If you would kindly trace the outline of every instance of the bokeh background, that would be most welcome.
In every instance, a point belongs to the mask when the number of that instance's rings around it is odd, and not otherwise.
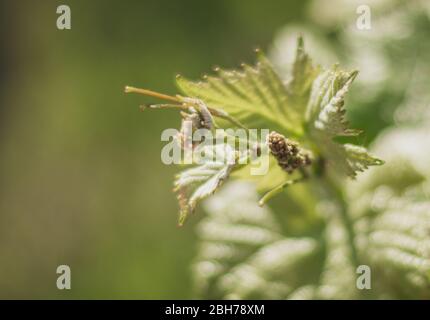
[[[301,20],[305,1],[246,1],[232,0],[210,1],[83,1],[21,1],[1,1],[0,31],[2,35],[1,61],[0,150],[0,298],[193,298],[193,292],[190,280],[190,267],[195,251],[194,218],[184,228],[177,228],[177,208],[175,196],[171,191],[175,167],[163,165],[160,160],[160,132],[167,127],[178,127],[179,120],[175,112],[139,112],[138,105],[149,100],[141,97],[123,95],[123,87],[128,84],[149,88],[172,94],[176,92],[174,78],[176,72],[196,78],[216,65],[235,67],[243,61],[252,62],[254,47],[268,48],[277,30],[287,23]],[[56,29],[56,7],[61,4],[69,4],[72,14],[72,30],[61,31]],[[72,272],[72,291],[56,289],[56,267],[61,264],[70,265]]]
[[[122,93],[126,84],[172,94],[176,93],[174,78],[177,72],[196,79],[217,65],[233,69],[243,62],[253,63],[255,47],[263,48],[282,71],[294,50],[294,41],[298,33],[303,34],[311,55],[319,63],[328,64],[340,61],[343,65],[360,69],[361,73],[352,89],[348,104],[348,116],[354,126],[367,131],[355,143],[370,145],[384,128],[396,126],[428,126],[430,115],[428,84],[430,75],[430,6],[428,0],[372,0],[368,3],[372,8],[372,32],[359,33],[355,27],[357,0],[307,1],[301,0],[135,1],[68,0],[64,1],[0,0],[0,31],[1,35],[0,66],[0,298],[101,299],[185,299],[195,297],[191,276],[191,267],[197,248],[194,227],[204,213],[200,210],[183,228],[177,228],[177,203],[171,189],[176,167],[163,165],[160,160],[161,143],[160,134],[164,128],[178,128],[180,119],[175,111],[138,111],[139,104],[154,100]],[[56,8],[61,4],[70,5],[72,16],[72,30],[56,29]],[[70,265],[72,272],[72,290],[58,290],[56,268],[62,264]]]

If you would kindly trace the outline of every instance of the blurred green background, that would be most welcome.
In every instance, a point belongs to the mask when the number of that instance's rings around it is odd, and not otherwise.
[[[243,61],[252,62],[254,57],[252,50],[256,46],[267,49],[279,28],[290,22],[303,22],[305,1],[248,1],[230,0],[208,1],[39,1],[1,1],[0,18],[2,39],[1,57],[0,156],[0,298],[117,298],[168,299],[193,297],[189,268],[196,250],[193,229],[198,217],[182,228],[177,228],[177,207],[174,194],[170,192],[176,167],[163,165],[160,160],[160,132],[167,127],[179,127],[177,112],[139,112],[138,105],[152,100],[123,94],[123,87],[128,84],[175,94],[174,77],[177,72],[195,79],[216,65],[235,67]],[[56,7],[61,4],[69,4],[72,14],[72,30],[61,31],[56,29]],[[70,265],[72,272],[72,290],[59,291],[56,287],[56,267],[61,264]]]

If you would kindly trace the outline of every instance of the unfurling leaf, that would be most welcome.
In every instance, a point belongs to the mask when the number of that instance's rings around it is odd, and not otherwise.
[[[370,166],[375,166],[382,165],[383,161],[376,158],[369,154],[365,148],[349,144],[342,144],[334,141],[333,138],[340,136],[354,136],[359,134],[361,130],[350,129],[345,118],[346,109],[344,107],[346,95],[351,85],[358,73],[357,71],[346,72],[341,70],[336,65],[329,69],[324,71],[315,79],[310,96],[306,112],[306,119],[309,130],[310,139],[319,147],[321,156],[333,171],[354,178],[358,172],[364,171]]]
[[[179,221],[179,225],[183,225],[189,214],[193,212],[198,202],[217,191],[218,189],[229,176],[232,170],[236,165],[236,153],[229,144],[219,144],[212,146],[202,146],[206,159],[201,159],[203,163],[200,165],[186,170],[178,174],[174,184],[180,206]]]
[[[299,114],[304,115],[305,110],[310,90],[315,79],[318,75],[320,71],[319,67],[314,66],[311,59],[304,49],[304,42],[302,37],[299,37],[297,41],[297,46],[295,58],[290,72],[289,73],[287,83],[287,90],[293,101],[293,105]]]
[[[325,144],[321,144],[324,153],[328,155],[325,159],[330,169],[334,170],[338,173],[354,178],[355,178],[358,172],[362,172],[370,166],[378,166],[383,164],[385,162],[370,154],[365,148],[350,144],[342,144],[336,143],[330,140],[326,140]]]
[[[344,144],[342,146],[345,153],[345,157],[344,157],[346,164],[348,175],[353,176],[358,172],[362,172],[370,166],[378,166],[383,164],[383,161],[370,155],[366,149],[362,147],[350,144]]]
[[[337,65],[331,69],[326,71],[319,76],[315,82],[308,105],[307,116],[309,122],[313,122],[313,126],[318,130],[331,137],[341,136],[356,135],[360,133],[360,131],[348,129],[348,122],[344,119],[346,110],[344,109],[345,97],[353,81],[359,72],[355,71],[347,72],[338,70]]]

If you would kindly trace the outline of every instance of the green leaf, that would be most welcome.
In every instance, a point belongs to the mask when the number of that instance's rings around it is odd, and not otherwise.
[[[243,63],[241,71],[233,70],[230,71],[217,68],[218,77],[208,76],[203,81],[195,82],[186,79],[182,77],[177,77],[177,84],[180,89],[185,95],[198,98],[202,100],[210,107],[222,109],[241,122],[251,128],[269,128],[287,133],[293,136],[300,136],[302,133],[301,118],[299,113],[292,105],[285,86],[273,68],[271,64],[262,53],[258,53],[258,61],[256,66],[250,66]]]
[[[179,225],[183,225],[186,219],[194,210],[198,202],[203,199],[216,192],[228,177],[233,169],[236,165],[236,154],[230,145],[226,144],[219,144],[217,145],[209,145],[203,146],[201,151],[205,156],[201,165],[183,171],[177,175],[174,185],[177,195],[180,208],[179,219]]]
[[[297,46],[295,58],[287,82],[287,90],[293,102],[293,105],[298,113],[303,116],[305,112],[310,90],[312,86],[313,82],[320,72],[320,68],[314,66],[311,59],[304,49],[304,42],[302,37],[299,37],[297,41]]]
[[[366,148],[350,144],[341,144],[330,141],[326,141],[322,146],[323,153],[326,155],[326,160],[330,169],[335,172],[344,174],[352,178],[356,177],[357,173],[365,171],[370,166],[378,166],[383,164],[385,162],[371,155]]]
[[[340,173],[354,178],[358,172],[362,172],[370,166],[376,166],[381,165],[385,162],[369,154],[365,148],[349,144],[343,144],[333,141],[333,138],[340,136],[353,136],[357,135],[362,131],[348,128],[348,123],[345,117],[346,110],[344,107],[346,95],[351,85],[358,73],[357,71],[343,71],[336,65],[331,68],[324,71],[316,78],[313,84],[306,112],[306,119],[310,138],[319,150],[322,157],[328,164],[332,172],[337,174]]]
[[[348,72],[339,70],[336,64],[332,68],[322,72],[314,82],[307,107],[306,115],[306,119],[312,127],[318,131],[316,134],[324,134],[332,138],[338,136],[343,136],[358,135],[360,131],[349,129],[345,116],[346,111],[344,107],[345,97],[351,85],[358,73],[357,71],[352,71]]]
[[[383,164],[385,162],[369,154],[366,148],[350,144],[344,144],[342,146],[345,153],[345,160],[346,165],[345,165],[348,175],[353,176],[358,172],[362,172],[370,166],[378,166]]]

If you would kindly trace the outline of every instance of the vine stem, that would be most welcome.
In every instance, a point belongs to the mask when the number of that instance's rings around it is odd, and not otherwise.
[[[319,179],[322,183],[325,188],[329,192],[333,199],[337,202],[340,207],[340,217],[344,225],[347,232],[349,246],[351,250],[351,260],[355,267],[359,265],[357,252],[355,244],[355,233],[353,229],[352,221],[349,215],[347,210],[347,206],[344,193],[338,184],[332,179],[326,175],[325,175]]]
[[[268,201],[275,196],[283,191],[287,187],[300,182],[308,178],[304,176],[299,178],[285,181],[276,187],[267,192],[259,201],[259,206],[263,206]]]
[[[171,108],[188,109],[189,106],[198,107],[190,98],[185,98],[179,95],[173,96],[168,95],[150,90],[146,89],[138,88],[130,86],[125,86],[124,91],[126,93],[135,93],[160,99],[178,103],[178,105],[173,104],[151,105],[150,104],[149,108],[156,109]],[[211,114],[216,117],[226,120],[239,127],[247,130],[247,127],[241,123],[241,122],[224,111],[216,108],[211,107],[207,107]],[[147,106],[143,105],[139,109],[144,110]]]
[[[173,102],[182,103],[182,100],[177,97],[172,96],[156,92],[151,90],[139,88],[137,88],[130,86],[125,86],[124,91],[126,93],[136,93],[148,96],[154,97],[159,99],[166,100]]]

